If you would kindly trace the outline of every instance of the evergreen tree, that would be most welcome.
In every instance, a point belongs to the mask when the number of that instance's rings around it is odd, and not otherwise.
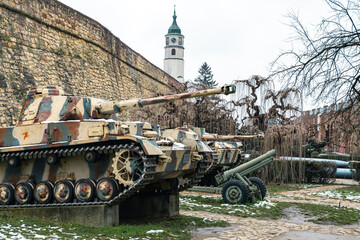
[[[213,79],[213,75],[211,69],[211,68],[205,61],[201,66],[198,71],[200,75],[194,80],[195,82],[195,83],[203,85],[207,87],[212,88],[217,86],[216,80]]]

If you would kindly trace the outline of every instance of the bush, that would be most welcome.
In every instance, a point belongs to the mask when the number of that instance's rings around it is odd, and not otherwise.
[[[306,163],[305,172],[305,179],[307,183],[327,183],[331,180],[330,179],[335,177],[336,169],[337,168],[335,164],[327,162],[308,162]]]

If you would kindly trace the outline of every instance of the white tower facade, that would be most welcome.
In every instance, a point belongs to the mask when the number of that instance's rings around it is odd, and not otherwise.
[[[178,26],[176,21],[177,15],[174,8],[173,22],[168,31],[168,32],[165,36],[165,52],[164,67],[164,71],[183,84],[184,80],[184,37],[181,33],[181,29]]]

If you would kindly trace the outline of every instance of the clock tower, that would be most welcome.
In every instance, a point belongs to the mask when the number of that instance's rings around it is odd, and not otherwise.
[[[168,32],[165,36],[165,52],[164,67],[164,71],[183,84],[184,80],[184,37],[181,33],[181,30],[177,24],[176,20],[177,16],[174,7],[173,23],[168,30]]]

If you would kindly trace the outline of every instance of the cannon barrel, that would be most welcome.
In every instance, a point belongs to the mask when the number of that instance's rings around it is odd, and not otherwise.
[[[271,150],[266,153],[252,160],[232,169],[226,171],[215,176],[216,181],[218,185],[227,181],[230,179],[234,178],[238,174],[242,177],[255,171],[272,162],[273,158],[276,154],[275,150]]]
[[[134,99],[118,101],[112,101],[100,103],[95,106],[95,108],[100,114],[105,115],[110,114],[119,113],[125,110],[137,108],[140,108],[144,106],[162,103],[178,100],[180,100],[197,97],[206,96],[210,95],[223,94],[227,95],[235,92],[236,88],[235,85],[224,85],[218,88],[202,90],[194,92],[176,94],[158,97],[143,99]]]
[[[204,134],[204,139],[206,139],[208,141],[218,141],[233,140],[237,140],[254,139],[263,139],[264,137],[264,135],[263,134],[251,135],[220,135],[208,134]]]

